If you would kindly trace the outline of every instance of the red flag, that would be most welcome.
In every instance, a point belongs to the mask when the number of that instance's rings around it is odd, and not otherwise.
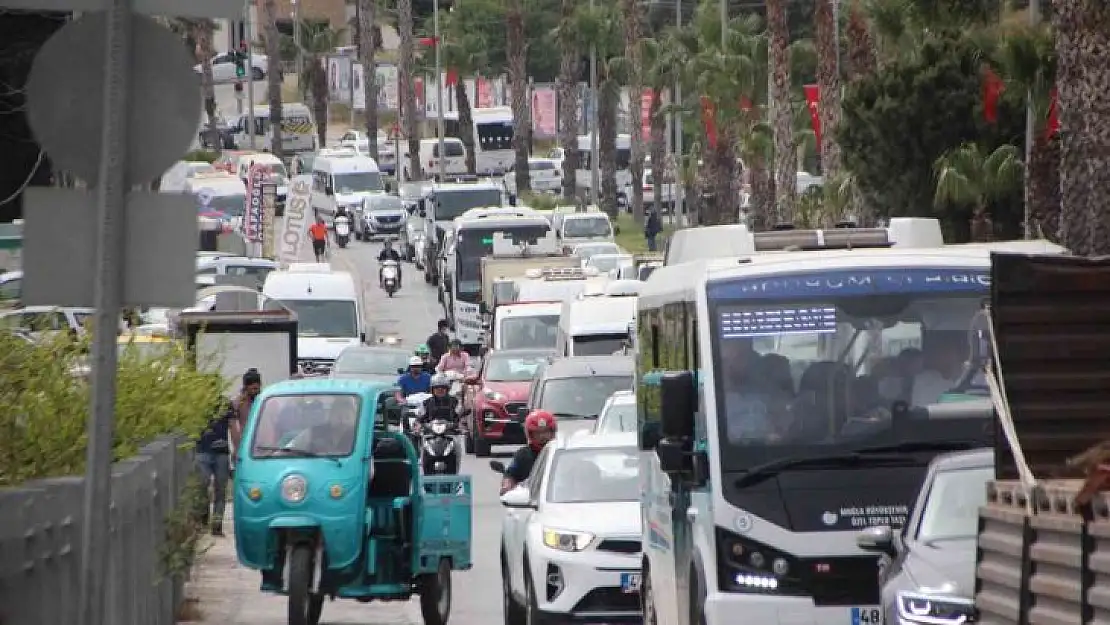
[[[650,140],[651,128],[651,112],[656,102],[657,94],[655,90],[649,89],[644,89],[641,95],[641,131],[643,140]]]
[[[1054,86],[1050,94],[1050,101],[1045,128],[1045,139],[1049,139],[1059,131],[1059,123],[1057,107],[1057,91]]]
[[[811,121],[816,140],[817,145],[821,146],[821,126],[819,114],[819,89],[818,85],[804,85],[804,91],[808,108],[810,113]]]
[[[997,122],[998,114],[998,104],[1002,94],[1005,90],[1005,83],[989,68],[984,69],[983,96],[983,102],[984,116],[987,122],[992,124]]]
[[[702,115],[704,126],[710,148],[715,148],[717,141],[717,134],[715,126],[715,108],[711,100],[706,96],[701,96]]]
[[[752,101],[746,96],[741,96],[740,101],[740,108],[743,112],[747,113],[752,111],[753,107]]]
[[[458,84],[459,80],[459,75],[457,69],[448,69],[446,73],[445,83],[447,87],[452,87]]]

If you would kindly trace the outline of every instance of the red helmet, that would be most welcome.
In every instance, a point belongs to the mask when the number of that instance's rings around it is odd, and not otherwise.
[[[555,416],[547,411],[537,409],[530,412],[526,417],[524,423],[524,429],[527,436],[531,438],[534,433],[539,430],[546,429],[550,430],[553,435],[557,429],[557,422]]]

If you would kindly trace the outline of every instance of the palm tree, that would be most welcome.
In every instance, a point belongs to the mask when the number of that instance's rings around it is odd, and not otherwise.
[[[368,145],[368,153],[372,159],[378,159],[377,137],[378,133],[378,86],[376,80],[376,50],[378,43],[375,31],[377,15],[377,0],[357,0],[358,55],[363,69],[363,87],[364,91],[366,132]]]
[[[626,73],[627,64],[623,56],[622,20],[615,7],[604,5],[595,9],[583,8],[578,11],[576,30],[581,38],[582,48],[592,48],[597,58],[597,125],[598,157],[601,182],[600,207],[614,218],[617,213],[617,188],[616,184],[617,158],[616,140],[617,136],[617,113],[619,105],[621,80]]]
[[[686,57],[682,43],[673,31],[664,36],[642,40],[642,80],[644,85],[652,91],[653,97],[649,111],[650,131],[649,155],[653,165],[664,161],[666,154],[666,121],[663,103],[663,91],[673,88],[682,76],[683,64],[682,60]],[[662,193],[655,193],[654,208],[658,213],[661,209]],[[670,105],[673,110],[680,111],[684,108],[682,103],[677,102]],[[685,190],[692,191],[694,185],[682,185]],[[697,154],[701,152],[700,147],[690,153]],[[687,193],[691,197],[697,194]],[[636,181],[633,177],[634,187]]]
[[[578,127],[578,80],[581,68],[579,39],[574,31],[576,0],[560,0],[560,23],[553,34],[559,45],[560,53],[560,62],[556,85],[559,119],[558,141],[564,155],[561,176],[563,197],[568,200],[574,198],[576,193],[576,173],[580,160],[577,147]]]
[[[850,81],[854,82],[873,74],[877,68],[877,62],[875,44],[868,21],[860,0],[850,0],[848,6],[848,21],[846,27],[846,35],[848,39],[848,54],[850,62]]]
[[[327,55],[331,53],[342,43],[345,33],[344,29],[334,29],[325,23],[306,20],[302,20],[299,28],[300,41],[295,42],[305,59],[300,82],[303,91],[307,92],[316,124],[318,143],[321,147],[326,145],[328,118],[328,82],[327,71],[324,63]]]
[[[621,13],[623,17],[624,35],[624,57],[627,65],[626,69],[631,95],[631,155],[630,170],[632,183],[631,212],[634,219],[638,221],[643,217],[643,187],[640,183],[643,177],[644,161],[642,111],[643,76],[642,55],[642,17],[640,11],[640,3],[636,0],[621,0]],[[661,161],[653,161],[658,179],[662,175]]]
[[[415,60],[412,0],[398,0],[398,14],[397,25],[400,42],[398,61],[398,70],[400,85],[400,115],[402,123],[402,131],[407,140],[408,164],[404,178],[408,180],[419,180],[423,179],[419,151],[420,138],[418,133],[414,74],[415,70]],[[399,162],[402,155],[398,155]]]
[[[794,140],[794,117],[791,104],[791,60],[790,34],[788,26],[786,0],[767,0],[767,11],[771,83],[770,98],[774,146],[774,169],[776,222],[792,222],[796,198],[796,158]]]
[[[834,4],[838,0],[816,0],[815,18],[816,22],[815,35],[818,58],[817,81],[819,92],[819,111],[821,131],[821,142],[820,151],[822,172],[825,177],[835,177],[839,175],[841,163],[839,146],[836,141],[836,135],[841,115],[841,84],[839,72],[839,54],[836,16]]]
[[[484,33],[469,22],[475,13],[463,11],[455,11],[447,14],[441,29],[444,38],[442,53],[442,59],[446,67],[451,68],[460,76],[478,75],[480,71],[489,69],[490,65],[489,45]],[[459,123],[460,137],[466,151],[466,164],[468,173],[476,174],[475,138],[473,127],[472,106],[465,84],[461,80],[455,87],[454,91]]]
[[[971,223],[971,237],[973,241],[989,241],[992,237],[992,226],[988,210],[990,202],[1012,191],[1021,181],[1023,170],[1020,151],[1016,147],[1006,144],[986,154],[975,143],[966,143],[938,158],[934,165],[937,181],[934,204],[939,207],[952,204],[970,206],[972,210]]]
[[[530,145],[530,104],[528,100],[527,43],[525,37],[525,29],[523,0],[508,0],[506,13],[508,78],[510,83],[510,100],[513,116],[513,130],[512,145],[515,155],[514,163],[515,181],[519,193],[530,190],[530,178],[528,160]]]
[[[267,92],[270,114],[271,145],[270,152],[280,157],[284,154],[282,135],[282,72],[280,71],[281,43],[282,36],[277,27],[277,12],[274,0],[266,0],[262,3],[263,15],[263,38],[267,56],[270,61],[266,75],[267,81]]]

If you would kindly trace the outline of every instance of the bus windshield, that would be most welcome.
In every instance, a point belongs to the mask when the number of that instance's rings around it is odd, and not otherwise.
[[[440,190],[435,193],[434,217],[435,221],[449,221],[459,217],[472,208],[495,207],[501,206],[502,201],[500,189],[484,187],[479,187],[471,189],[460,189]]]
[[[474,303],[480,302],[482,286],[481,265],[480,259],[493,253],[493,239],[495,233],[501,233],[515,240],[522,238],[530,240],[545,237],[551,226],[545,222],[541,223],[530,222],[526,224],[516,225],[490,226],[477,228],[459,229],[455,255],[456,267],[455,277],[459,301]]]
[[[513,126],[511,121],[503,122],[489,122],[476,124],[476,136],[478,145],[482,151],[508,150],[512,149]]]
[[[986,391],[978,366],[971,366],[971,336],[989,292],[989,274],[980,269],[903,268],[851,271],[735,280],[710,284],[709,299],[713,326],[716,399],[723,471],[740,471],[779,458],[845,453],[866,447],[976,439],[986,435],[983,426],[991,414],[983,402]],[[918,408],[949,402],[968,402],[968,418],[947,418],[943,428],[929,423],[928,413]],[[911,407],[903,420],[900,403]],[[971,407],[983,405],[982,415]]]

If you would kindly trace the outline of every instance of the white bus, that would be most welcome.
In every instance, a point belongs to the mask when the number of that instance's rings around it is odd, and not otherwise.
[[[473,122],[474,143],[476,167],[475,174],[501,174],[513,165],[515,156],[512,148],[513,120],[511,107],[504,107],[476,108],[472,109],[471,115]],[[445,133],[445,137],[463,137],[463,132],[459,123],[457,111],[443,112]]]
[[[993,444],[990,402],[979,375],[986,350],[981,347],[982,309],[990,297],[990,250],[1059,252],[1060,248],[1038,241],[978,245],[891,246],[883,229],[860,229],[850,249],[835,232],[852,236],[853,231],[793,232],[826,243],[805,248],[823,251],[779,252],[755,233],[744,258],[710,259],[660,267],[643,286],[638,300],[636,389],[641,460],[643,540],[642,601],[656,625],[725,625],[742,620],[755,623],[882,624],[877,555],[857,546],[857,535],[869,526],[900,527],[905,521],[931,459],[939,452]],[[920,399],[916,385],[928,386],[934,395]],[[926,371],[911,368],[923,352]]]

